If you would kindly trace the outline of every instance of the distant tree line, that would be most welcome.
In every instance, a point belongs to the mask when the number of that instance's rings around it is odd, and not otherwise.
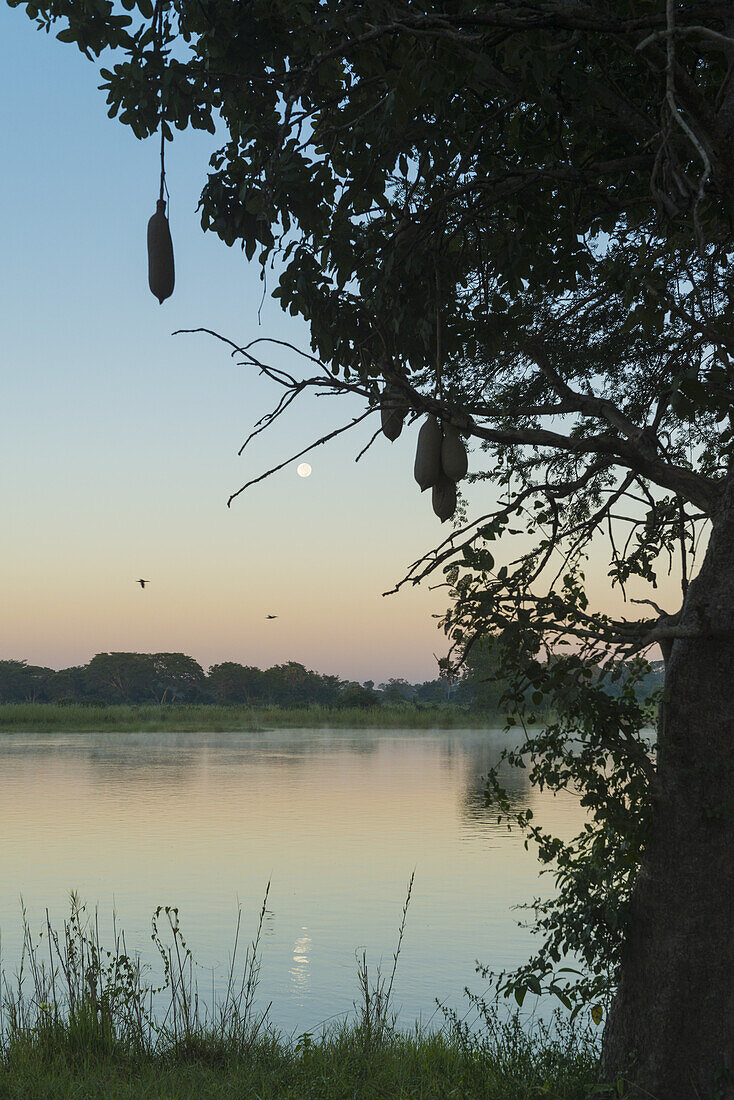
[[[26,660],[0,660],[0,703],[20,702],[91,703],[163,703],[232,704],[250,706],[300,706],[314,704],[339,707],[367,707],[379,705],[431,705],[444,704],[490,712],[499,712],[505,686],[486,650],[478,645],[470,654],[462,677],[448,677],[442,672],[436,679],[414,684],[402,678],[392,678],[376,686],[373,680],[360,683],[313,671],[293,660],[264,670],[230,661],[214,665],[206,672],[195,659],[182,653],[154,653],[114,652],[97,654],[85,665],[58,670],[29,664]],[[654,689],[661,680],[661,670],[654,665],[642,690]]]
[[[461,686],[440,677],[434,681],[412,684],[402,679],[393,679],[376,687],[373,680],[360,683],[316,672],[293,660],[264,669],[229,661],[212,665],[207,673],[195,659],[182,653],[155,653],[111,652],[97,654],[85,665],[58,670],[30,664],[25,660],[0,660],[0,703],[20,702],[91,703],[180,703],[296,706],[314,704],[328,706],[367,707],[381,704],[467,702],[469,698]]]

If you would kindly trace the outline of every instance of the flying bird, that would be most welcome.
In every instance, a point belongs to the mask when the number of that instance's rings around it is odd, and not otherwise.
[[[144,589],[145,585],[150,583],[150,581],[146,579],[137,579],[135,583],[137,583]]]
[[[268,620],[276,619],[279,616],[275,615],[269,614],[264,617]]]

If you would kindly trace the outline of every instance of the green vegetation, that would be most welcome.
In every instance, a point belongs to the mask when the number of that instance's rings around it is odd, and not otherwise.
[[[246,1097],[338,1100],[400,1097],[529,1100],[540,1095],[559,1100],[579,1100],[590,1095],[597,1075],[598,1049],[593,1038],[564,1022],[524,1028],[519,1019],[479,1003],[478,1026],[471,1031],[449,1012],[442,1032],[398,1032],[391,1006],[392,983],[398,961],[410,895],[409,887],[391,974],[370,973],[364,955],[357,968],[359,998],[352,1021],[290,1039],[275,1033],[254,1005],[260,967],[258,951],[267,895],[261,909],[259,925],[242,961],[238,957],[239,921],[226,990],[207,1013],[197,996],[195,968],[173,908],[159,908],[153,916],[153,940],[162,962],[163,975],[152,985],[138,959],[128,956],[122,932],[110,951],[101,944],[96,921],[87,920],[84,908],[72,895],[71,914],[60,931],[48,925],[41,937],[32,935],[26,921],[23,958],[14,982],[2,974],[0,1010],[0,1099],[27,1097],[62,1098],[223,1098]],[[155,997],[162,1008],[155,1016],[151,1006]]]
[[[489,670],[469,668],[463,677],[452,677],[442,672],[436,680],[413,684],[393,677],[378,687],[370,679],[362,684],[311,670],[292,660],[264,670],[230,661],[209,667],[208,674],[195,659],[182,653],[110,652],[96,654],[87,665],[58,670],[32,665],[25,660],[12,659],[0,660],[0,702],[127,703],[167,703],[240,704],[264,707],[316,705],[367,708],[386,703],[436,704],[454,702],[466,707],[478,695],[479,682]],[[484,707],[487,699],[486,685],[481,684],[481,702]],[[494,685],[495,702],[502,690]]]
[[[103,1097],[107,1100],[239,1100],[259,1097],[263,1100],[339,1100],[405,1098],[472,1100],[527,1100],[541,1096],[549,1100],[581,1100],[591,1094],[597,1071],[593,1050],[559,1040],[527,1037],[519,1028],[499,1031],[497,1045],[485,1040],[468,1049],[446,1036],[391,1035],[375,1048],[365,1048],[359,1030],[345,1028],[295,1045],[266,1036],[247,1052],[224,1048],[213,1039],[202,1037],[188,1049],[172,1050],[162,1055],[136,1055],[114,1044],[100,1047],[92,1033],[81,1039],[68,1027],[59,1027],[53,1035],[27,1037],[13,1043],[0,1064],[0,1096],[5,1100],[31,1097],[58,1100]]]
[[[106,727],[113,722],[117,728],[164,728],[199,729],[252,728],[253,724],[288,726],[431,726],[484,726],[487,721],[504,722],[502,701],[512,677],[499,669],[496,657],[486,643],[474,646],[460,675],[450,676],[444,668],[436,680],[412,684],[401,678],[392,678],[376,687],[372,680],[361,684],[312,671],[293,660],[264,670],[231,662],[214,665],[206,672],[193,658],[181,653],[142,653],[118,652],[97,654],[87,665],[57,671],[29,664],[24,660],[0,660],[0,727],[41,729]],[[661,685],[661,672],[657,667],[637,686],[645,694]],[[632,669],[621,664],[618,691],[630,675]]]
[[[275,728],[394,728],[413,729],[448,728],[486,728],[504,724],[502,715],[472,711],[453,706],[390,705],[386,704],[364,708],[330,707],[317,705],[286,707],[256,707],[184,704],[115,705],[31,703],[0,703],[0,732],[102,731],[130,732],[143,731],[259,731]]]
[[[503,701],[512,679],[512,670],[498,670],[496,657],[489,646],[481,642],[472,648],[461,676],[450,678],[443,674],[435,680],[415,685],[394,677],[376,688],[372,680],[359,684],[311,671],[293,661],[264,670],[231,662],[213,666],[207,672],[185,654],[97,653],[87,666],[56,671],[13,660],[0,661],[0,731],[52,732],[56,730],[177,731],[260,730],[270,728],[484,728],[504,725],[507,716]],[[661,686],[662,673],[659,665],[634,682],[634,692],[643,697]],[[605,689],[618,694],[632,683],[633,665],[620,664],[617,682]],[[535,705],[535,714],[525,717],[529,726],[549,717],[550,708]],[[519,710],[523,698],[515,696],[512,710]]]

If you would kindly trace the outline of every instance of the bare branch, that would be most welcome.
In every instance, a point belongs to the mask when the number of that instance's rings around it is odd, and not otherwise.
[[[646,605],[650,606],[663,618],[669,617],[669,613],[664,611],[653,601],[649,599],[639,599],[631,598],[629,602],[641,605]]]
[[[643,50],[653,43],[662,40],[667,40],[675,36],[693,36],[703,38],[713,42],[728,52],[734,52],[734,39],[705,26],[699,25],[690,25],[682,27],[671,27],[653,32],[638,43],[634,50],[638,52]]]
[[[296,386],[293,390],[290,389],[282,394],[275,409],[261,417],[255,428],[247,437],[238,451],[238,456],[241,456],[243,452],[251,441],[258,435],[272,425],[279,416],[284,413],[300,392],[300,387]]]
[[[370,448],[382,433],[382,428],[379,427],[368,442],[357,455],[355,459],[356,464]]]
[[[537,341],[526,340],[524,350],[536,363],[556,391],[575,411],[606,419],[610,424],[641,449],[646,456],[655,453],[655,447],[646,441],[643,446],[642,429],[631,421],[608,399],[577,392],[571,388],[552,366],[546,352]]]
[[[228,498],[227,507],[231,507],[231,502],[249,487],[262,481],[279,471],[292,462],[339,435],[353,428],[376,410],[368,409],[367,411],[355,418],[349,423],[321,437],[316,441],[281,463],[273,467],[258,477],[250,480]]]

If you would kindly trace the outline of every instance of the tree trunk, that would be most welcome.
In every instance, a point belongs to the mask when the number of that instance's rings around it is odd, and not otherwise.
[[[625,1080],[631,1087],[631,1096],[670,1100],[734,1100],[734,485],[730,479],[700,574],[690,585],[679,625],[702,636],[675,640],[666,669],[665,698],[660,710],[658,779],[650,838],[632,897],[629,928],[623,954],[619,985],[604,1034],[603,1067],[605,1081]]]

